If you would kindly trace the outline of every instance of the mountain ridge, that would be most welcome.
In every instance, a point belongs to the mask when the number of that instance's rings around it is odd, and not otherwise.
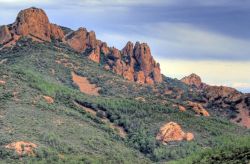
[[[162,77],[159,63],[156,63],[151,54],[150,48],[146,43],[142,43],[136,42],[135,47],[132,42],[128,42],[125,47],[121,51],[113,47],[108,47],[106,43],[101,41],[97,39],[94,31],[87,32],[87,29],[82,27],[75,31],[67,32],[62,30],[60,26],[50,23],[48,17],[44,10],[32,7],[27,9],[20,11],[14,23],[7,26],[5,25],[0,27],[0,42],[4,47],[13,46],[20,37],[25,36],[30,38],[35,41],[42,42],[50,42],[54,40],[62,42],[68,45],[72,48],[79,53],[83,53],[88,56],[89,59],[97,63],[103,62],[106,63],[105,69],[111,70],[119,75],[123,76],[126,80],[135,81],[142,84],[152,84],[162,82]]]
[[[203,83],[201,78],[195,74],[185,77],[183,81],[160,75],[160,66],[153,60],[148,44],[130,42],[121,50],[108,46],[103,42],[101,47],[94,33],[83,28],[74,31],[64,27],[52,25],[45,20],[40,23],[33,19],[29,20],[21,19],[13,24],[1,27],[0,37],[5,39],[9,36],[13,39],[9,45],[5,44],[0,53],[0,163],[166,163],[215,163],[249,163],[249,137],[250,132],[244,124],[248,124],[250,105],[250,95],[245,95],[231,88],[212,86]],[[37,12],[44,16],[43,12],[35,8],[30,8],[26,14],[31,15]],[[24,33],[26,36],[16,35],[17,31]],[[54,35],[60,36],[62,33],[63,39],[56,39]],[[73,49],[68,43],[77,46]],[[157,78],[161,78],[161,82],[157,82]],[[77,47],[80,51],[76,52]]]

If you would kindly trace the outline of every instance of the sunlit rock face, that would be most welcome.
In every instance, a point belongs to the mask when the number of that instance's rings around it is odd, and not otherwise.
[[[55,24],[50,23],[49,19],[45,12],[41,9],[35,8],[33,7],[20,11],[14,23],[10,25],[0,27],[0,44],[4,44],[10,42],[9,46],[14,45],[17,40],[22,37],[30,37],[33,41],[44,42],[49,42],[58,41],[68,45],[77,52],[85,55],[94,62],[104,64],[106,70],[111,70],[121,76],[130,81],[135,81],[141,84],[148,84],[153,85],[153,84],[162,82],[162,77],[161,73],[160,66],[154,59],[151,54],[150,47],[145,43],[141,43],[137,42],[135,45],[131,42],[128,42],[124,48],[121,51],[114,47],[108,47],[107,43],[101,41],[96,38],[95,32],[89,31],[85,28],[80,28],[75,31],[66,32],[59,26]]]

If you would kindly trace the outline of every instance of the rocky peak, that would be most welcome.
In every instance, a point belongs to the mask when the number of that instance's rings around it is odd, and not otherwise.
[[[198,88],[203,88],[205,84],[204,84],[199,76],[193,73],[192,74],[181,79],[182,82],[188,85],[197,87]]]
[[[250,111],[248,98],[247,95],[240,92],[233,88],[228,87],[224,86],[211,86],[202,82],[200,77],[199,76],[195,74],[191,74],[191,75],[185,77],[181,79],[182,82],[186,84],[191,86],[195,86],[202,95],[204,96],[202,100],[204,104],[203,105],[199,103],[200,102],[190,102],[188,103],[191,108],[198,114],[206,116],[209,116],[209,114],[203,106],[204,105],[206,106],[209,104],[217,108],[213,108],[213,110],[221,109],[225,109],[223,110],[217,111],[227,116],[234,122],[235,122],[240,125],[250,128],[250,116],[249,118],[248,114]],[[227,111],[230,109],[231,113]]]
[[[134,44],[133,43],[129,41],[126,45],[122,50],[122,54],[126,56],[133,56],[134,46]]]
[[[41,9],[35,8],[34,7],[20,11],[17,17],[15,22],[12,26],[12,27],[15,31],[16,34],[19,35],[25,36],[30,35],[34,37],[36,37],[45,41],[50,41],[51,38],[50,37],[51,32],[50,31],[50,25],[49,20],[45,12]]]
[[[75,31],[71,31],[66,32],[60,27],[55,24],[51,24],[45,12],[41,9],[35,8],[33,7],[20,11],[14,23],[10,25],[0,27],[0,44],[10,45],[15,44],[18,39],[23,36],[31,38],[35,41],[44,42],[50,42],[56,40],[64,43],[69,45],[73,49],[79,53],[83,53],[91,60],[98,63],[102,62],[105,66],[107,70],[112,70],[116,73],[123,76],[126,80],[135,81],[142,84],[152,84],[162,82],[162,77],[160,69],[160,65],[152,58],[150,47],[145,43],[136,42],[135,46],[132,42],[128,42],[124,48],[121,51],[114,47],[110,48],[106,43],[101,41],[97,39],[94,31],[89,31],[85,28],[80,28]],[[101,55],[104,54],[103,60],[101,62]]]
[[[14,23],[7,26],[3,26],[0,30],[0,43],[3,44],[3,43],[7,45],[9,41],[16,41],[22,36],[28,37],[31,38],[36,41],[42,42],[46,41],[50,42],[52,38],[53,39],[56,39],[62,41],[64,41],[64,33],[62,29],[58,26],[54,24],[50,24],[49,20],[45,12],[41,9],[36,8],[32,7],[24,10],[22,10],[19,12],[17,17]]]

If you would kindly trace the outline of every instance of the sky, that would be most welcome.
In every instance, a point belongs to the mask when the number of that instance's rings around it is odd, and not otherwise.
[[[85,27],[89,30],[95,30],[98,39],[107,42],[109,46],[113,46],[122,49],[128,41],[135,41],[145,42],[150,45],[152,54],[156,60],[160,63],[163,74],[170,77],[179,79],[192,73],[196,73],[202,78],[204,82],[213,85],[224,85],[236,88],[243,92],[250,92],[250,0],[71,0],[45,0],[41,1],[35,0],[0,0],[0,25],[12,23],[20,10],[33,6],[43,8],[49,17],[50,22],[69,27],[76,30],[80,27]]]

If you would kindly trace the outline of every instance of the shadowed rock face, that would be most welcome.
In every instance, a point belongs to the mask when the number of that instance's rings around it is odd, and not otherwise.
[[[89,32],[84,28],[80,28],[75,31],[66,33],[59,26],[50,23],[48,18],[45,12],[41,9],[35,8],[31,8],[20,11],[14,23],[10,25],[0,27],[0,44],[4,44],[6,46],[10,46],[14,43],[22,36],[28,37],[36,41],[43,42],[45,41],[50,42],[56,40],[64,43],[69,45],[73,49],[79,53],[82,53],[88,56],[89,59],[97,63],[103,62],[101,63],[105,65],[105,70],[111,70],[116,73],[122,76],[126,79],[130,81],[135,81],[141,84],[151,84],[158,83],[162,82],[162,77],[159,64],[153,59],[149,46],[145,43],[141,43],[137,42],[135,45],[131,42],[128,42],[126,46],[121,50],[119,50],[113,47],[112,48],[108,47],[106,43],[101,41],[96,38],[95,32],[91,31]],[[11,44],[5,44],[5,43],[12,41]]]
[[[250,96],[250,95],[242,93],[233,88],[222,86],[211,86],[202,82],[201,78],[197,75],[195,74],[191,74],[191,75],[184,77],[181,81],[186,84],[195,87],[203,95],[203,99],[205,100],[204,106],[208,105],[209,103],[210,108],[214,108],[211,110],[224,109],[222,110],[218,111],[224,115],[228,115],[229,111],[230,111],[236,114],[234,115],[229,116],[232,121],[235,122],[240,125],[250,128],[250,107],[247,103]],[[209,115],[209,114],[197,106],[196,110],[194,111],[198,112],[203,115]],[[198,103],[194,103],[192,104],[196,104]],[[198,111],[202,111],[202,113],[200,112]]]

